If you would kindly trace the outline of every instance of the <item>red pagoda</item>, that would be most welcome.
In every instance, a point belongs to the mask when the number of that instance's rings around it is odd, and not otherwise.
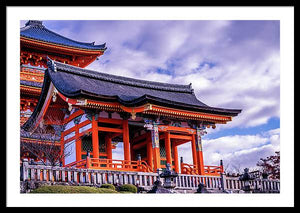
[[[55,60],[63,63],[81,67],[87,66],[104,53],[106,49],[105,44],[95,45],[94,42],[90,43],[85,43],[72,40],[56,33],[46,28],[41,21],[34,20],[30,20],[20,30],[20,108],[20,124],[23,125],[32,113],[38,102],[41,93],[44,77],[44,73],[47,66],[47,56]],[[29,135],[22,132],[21,135],[21,143],[30,142],[28,143],[40,141],[47,142],[47,136],[34,134]],[[27,157],[36,159],[36,156],[33,156],[21,146],[21,158]]]
[[[20,57],[21,73],[20,71],[21,113],[21,124],[24,123],[33,111],[38,101],[42,86],[45,68],[47,68],[47,56],[56,61],[80,67],[85,67],[94,61],[98,57],[102,55],[106,49],[105,44],[95,45],[94,42],[90,43],[86,43],[75,41],[60,35],[46,28],[42,23],[42,21],[35,21],[31,20],[26,23],[25,26],[20,29],[20,44],[21,50]]]
[[[190,84],[185,85],[162,83],[123,77],[99,72],[82,68],[104,53],[105,45],[94,45],[94,43],[79,43],[61,36],[48,30],[39,21],[29,21],[21,31],[21,75],[33,77],[40,76],[40,80],[32,80],[27,84],[21,81],[21,96],[29,109],[35,109],[28,119],[22,126],[22,130],[33,136],[41,124],[51,127],[59,125],[60,136],[59,141],[61,153],[70,153],[63,158],[62,166],[69,167],[124,171],[155,172],[159,169],[165,169],[167,164],[178,173],[204,175],[219,175],[223,170],[222,166],[208,166],[204,164],[201,136],[205,134],[205,128],[215,128],[217,124],[225,124],[230,121],[242,111],[240,110],[211,107],[197,99]],[[190,142],[193,159],[193,164],[179,163],[177,147]],[[123,143],[123,159],[113,159],[114,142]],[[25,75],[23,69],[29,69]],[[32,67],[39,65],[44,68]]]

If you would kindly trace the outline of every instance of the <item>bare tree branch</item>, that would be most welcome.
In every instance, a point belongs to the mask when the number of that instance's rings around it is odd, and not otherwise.
[[[25,142],[21,141],[21,147],[23,150],[28,152],[37,159],[39,160],[45,165],[48,163],[53,166],[58,165],[63,159],[71,154],[71,152],[66,151],[69,146],[73,143],[76,143],[76,140],[72,142],[68,143],[61,147],[60,141],[61,135],[62,130],[63,132],[63,125],[47,125],[41,122],[41,125],[36,129],[34,133],[30,133],[25,131],[26,130],[21,129],[21,136],[31,138],[35,140],[34,142]],[[60,122],[53,119],[47,118],[54,124]]]

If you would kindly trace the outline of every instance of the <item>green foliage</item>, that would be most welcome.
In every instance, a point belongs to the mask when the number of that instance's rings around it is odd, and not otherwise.
[[[53,185],[49,186],[42,186],[30,192],[33,193],[117,193],[117,191],[111,189],[105,188],[100,188],[85,186],[70,186],[56,185]]]
[[[137,193],[137,187],[135,185],[129,184],[124,184],[120,186],[119,187],[119,191],[122,192],[126,192]]]
[[[116,190],[115,186],[111,184],[103,184],[99,187],[102,188],[111,189],[112,190]]]

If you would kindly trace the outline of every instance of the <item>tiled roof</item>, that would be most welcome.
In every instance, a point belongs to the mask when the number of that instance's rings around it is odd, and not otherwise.
[[[220,114],[237,115],[241,110],[235,110],[211,107],[198,100],[193,91],[191,84],[185,85],[174,84],[154,82],[107,74],[95,71],[84,69],[54,61],[48,59],[48,68],[46,71],[57,90],[67,97],[72,98],[87,98],[97,100],[118,102],[126,106],[138,106],[147,103],[153,103],[182,109],[206,111],[212,113]]]
[[[24,131],[21,129],[20,134],[21,138],[37,139],[41,141],[58,141],[60,140],[60,136],[57,134],[44,134],[46,133],[41,134],[37,133],[32,133],[34,134]]]
[[[20,85],[29,86],[40,88],[42,88],[43,83],[32,81],[20,80]]]
[[[105,45],[107,45],[105,43],[100,45],[95,45],[94,42],[90,43],[86,43],[72,40],[56,33],[48,29],[43,25],[41,21],[29,20],[25,25],[25,27],[20,28],[20,33],[21,37],[24,37],[41,41],[48,42],[61,45],[73,47],[78,48],[93,50],[104,50],[106,49]]]
[[[30,129],[43,106],[46,99],[50,84],[52,82],[55,88],[63,95],[69,98],[79,99],[83,98],[87,99],[111,102],[117,102],[129,107],[136,107],[147,103],[179,109],[189,110],[189,111],[209,113],[222,115],[235,116],[239,114],[242,111],[238,109],[230,109],[211,107],[198,100],[193,91],[191,84],[187,85],[172,84],[141,80],[119,76],[107,74],[91,70],[81,68],[57,62],[48,58],[48,67],[45,72],[45,76],[39,101],[32,115],[22,127],[24,129]]]

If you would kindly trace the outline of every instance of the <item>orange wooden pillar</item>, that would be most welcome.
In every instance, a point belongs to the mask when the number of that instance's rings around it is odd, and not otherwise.
[[[192,135],[192,139],[191,144],[192,151],[193,165],[195,165],[198,170],[198,162],[197,157],[198,159],[197,155],[196,146],[195,135]]]
[[[154,167],[154,171],[158,171],[156,170],[161,168],[160,161],[160,154],[159,147],[155,147],[154,149],[153,147],[153,159]]]
[[[196,149],[198,165],[198,171],[199,175],[204,175],[204,165],[203,158],[202,147],[201,130],[199,129],[197,129],[197,134],[195,135],[196,139]]]
[[[98,160],[99,156],[99,144],[98,127],[98,116],[94,115],[92,117],[92,140],[93,154],[93,158],[97,158]]]
[[[167,163],[169,163],[171,167],[169,168],[172,168],[172,162],[171,147],[171,143],[170,132],[165,132],[165,145],[166,155],[166,159]]]
[[[198,164],[199,166],[198,165],[199,170],[198,168],[199,174],[200,175],[204,175],[205,171],[204,170],[203,155],[203,152],[201,151],[197,151],[197,154],[199,162]]]
[[[124,155],[124,160],[129,161],[130,161],[130,150],[129,135],[129,131],[128,120],[123,120],[123,139]]]
[[[152,146],[153,156],[153,160],[154,172],[161,168],[160,159],[159,141],[159,133],[158,128],[156,124],[153,124],[153,129],[151,131]]]
[[[79,131],[78,124],[76,124],[75,127],[75,132],[76,140],[75,145],[76,143],[76,161],[80,161],[81,159],[81,144],[82,142],[79,136]]]
[[[178,157],[178,153],[177,144],[176,146],[173,142],[173,147],[172,147],[174,158],[174,166],[175,172],[179,173],[179,168]]]
[[[148,139],[147,144],[147,158],[148,164],[151,169],[153,169],[153,154],[152,141]]]
[[[60,140],[61,138],[60,142],[61,141],[60,143],[61,147],[60,153],[61,157],[62,165],[65,166],[65,162],[64,151],[64,132],[61,132]]]

